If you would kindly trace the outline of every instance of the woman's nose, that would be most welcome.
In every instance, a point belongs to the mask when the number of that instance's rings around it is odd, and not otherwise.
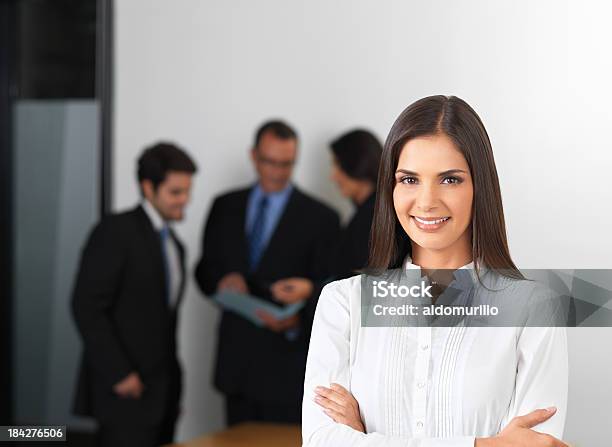
[[[423,185],[419,190],[416,201],[416,205],[419,210],[424,211],[429,211],[435,208],[437,200],[436,190],[434,186],[430,185]]]

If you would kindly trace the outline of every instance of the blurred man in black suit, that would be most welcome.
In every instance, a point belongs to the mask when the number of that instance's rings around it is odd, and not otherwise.
[[[181,373],[177,355],[176,339],[177,314],[185,280],[184,249],[168,224],[182,219],[189,198],[192,178],[197,168],[186,153],[171,144],[160,143],[145,150],[138,162],[138,180],[143,198],[142,203],[130,211],[105,217],[93,230],[84,248],[72,300],[73,314],[84,345],[75,405],[75,413],[95,417],[100,425],[99,440],[102,446],[150,447],[172,442],[181,389]]]
[[[315,280],[321,279],[327,249],[338,231],[339,219],[334,211],[301,191],[290,181],[297,154],[297,135],[291,127],[281,121],[271,121],[263,125],[257,132],[251,156],[259,180],[252,186],[222,195],[215,200],[210,211],[203,236],[202,256],[196,268],[196,280],[207,296],[223,289],[252,294],[282,305],[284,289],[278,285],[282,279],[303,277]],[[214,384],[226,396],[226,417],[228,425],[248,420],[299,423],[306,356],[316,297],[307,294],[304,308],[294,316],[279,321],[263,311],[259,315],[265,326],[259,327],[235,314],[224,311],[220,322]]]

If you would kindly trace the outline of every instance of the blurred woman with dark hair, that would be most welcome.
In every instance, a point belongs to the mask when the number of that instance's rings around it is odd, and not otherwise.
[[[376,184],[382,149],[382,145],[371,132],[361,129],[356,129],[343,134],[330,144],[333,160],[331,179],[335,182],[343,196],[352,201],[356,209],[348,224],[342,229],[334,246],[330,248],[330,253],[327,265],[323,267],[329,280],[347,278],[366,266],[368,262],[370,231],[372,223],[376,193]],[[321,284],[313,284],[310,280],[303,278],[290,278],[275,282],[271,289],[278,300],[285,303],[292,303],[312,294],[313,287],[322,288]]]
[[[367,326],[362,318],[369,317],[360,275],[327,284],[321,293],[314,318],[306,368],[302,412],[303,446],[308,447],[367,446],[408,447],[568,447],[562,441],[568,394],[567,336],[565,327],[523,324],[519,327],[481,327],[463,324],[440,324]],[[381,159],[372,231],[369,266],[375,271],[394,270],[405,276],[415,272],[418,278],[444,270],[493,291],[501,290],[540,303],[549,304],[547,291],[524,279],[511,258],[507,242],[500,187],[489,137],[477,113],[465,102],[457,97],[433,96],[419,100],[403,111],[390,130]],[[423,306],[435,304],[442,294],[422,300]]]
[[[348,132],[332,142],[330,147],[333,154],[333,165],[331,178],[337,185],[342,195],[352,201],[356,209],[351,219],[341,233],[330,258],[328,265],[329,275],[335,279],[342,279],[350,276],[367,265],[368,257],[368,245],[376,195],[376,183],[382,150],[382,146],[373,134],[365,130],[358,129]]]

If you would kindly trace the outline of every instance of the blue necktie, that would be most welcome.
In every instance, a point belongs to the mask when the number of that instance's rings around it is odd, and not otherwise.
[[[170,286],[171,280],[170,275],[168,258],[167,251],[167,241],[169,237],[169,229],[166,224],[160,231],[160,238],[162,257],[165,279],[165,298],[168,305],[170,304]]]
[[[264,195],[259,201],[256,215],[252,225],[248,240],[249,244],[249,267],[251,271],[255,270],[263,251],[264,245],[263,243],[265,223],[268,204],[268,198]]]

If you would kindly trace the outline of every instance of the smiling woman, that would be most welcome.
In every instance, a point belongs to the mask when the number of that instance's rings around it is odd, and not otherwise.
[[[304,386],[302,418],[303,446],[518,447],[528,445],[532,447],[566,446],[556,438],[562,437],[567,405],[567,335],[564,327],[473,327],[463,323],[446,326],[367,327],[362,325],[362,298],[364,293],[359,275],[326,285],[319,298],[311,336]],[[509,255],[499,183],[488,134],[474,110],[458,97],[430,96],[411,105],[395,121],[384,147],[378,179],[378,194],[371,234],[371,270],[403,268],[420,271],[421,275],[448,268],[454,277],[468,276],[489,290],[504,290],[516,295],[549,302],[546,291],[524,279]],[[454,275],[456,269],[468,269],[469,275]]]
[[[382,269],[398,267],[412,248],[415,262],[424,253],[421,248],[445,247],[444,253],[437,252],[445,262],[437,268],[448,268],[458,257],[467,256],[475,261],[477,269],[481,264],[498,271],[503,271],[517,278],[523,278],[510,257],[506,236],[504,215],[498,177],[489,137],[478,115],[467,103],[456,97],[433,96],[416,102],[402,112],[394,124],[387,139],[379,171],[377,203],[373,226],[381,231],[372,232],[370,268]],[[431,224],[431,219],[450,217],[448,223],[436,228],[439,223]],[[418,243],[408,247],[406,236],[417,239]],[[429,230],[435,230],[435,235],[424,234]]]
[[[415,243],[413,255],[414,261],[423,267],[432,264],[440,265],[440,262],[466,264],[471,260],[471,234],[470,225],[472,216],[473,186],[469,167],[465,159],[450,138],[444,134],[415,138],[405,144],[400,156],[396,173],[396,185],[393,191],[393,200],[396,214],[403,229]],[[435,255],[437,259],[422,259],[428,255]]]

